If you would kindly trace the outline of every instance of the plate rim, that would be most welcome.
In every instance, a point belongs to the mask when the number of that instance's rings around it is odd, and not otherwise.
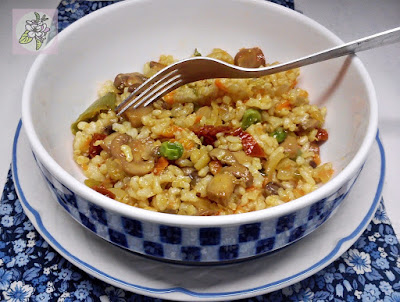
[[[162,289],[149,287],[132,283],[119,279],[108,274],[72,254],[52,236],[44,225],[40,215],[30,204],[25,196],[19,180],[18,167],[17,149],[22,127],[22,121],[20,118],[14,137],[12,151],[12,163],[11,167],[16,191],[21,203],[33,216],[37,225],[35,228],[53,248],[65,258],[79,268],[98,279],[110,284],[138,294],[146,295],[163,299],[168,297],[162,297],[162,295],[174,294],[185,295],[194,298],[206,299],[217,298],[221,299],[228,297],[232,299],[239,299],[249,295],[254,296],[263,294],[280,289],[284,286],[288,286],[309,276],[324,268],[335,260],[340,256],[339,252],[344,243],[351,240],[356,240],[369,223],[378,206],[381,199],[385,176],[386,168],[386,161],[384,148],[379,136],[379,129],[376,134],[375,141],[378,146],[380,158],[380,175],[373,201],[367,213],[355,229],[347,236],[341,238],[327,255],[306,269],[300,272],[273,282],[252,288],[235,291],[219,292],[199,292],[180,287],[171,287]]]

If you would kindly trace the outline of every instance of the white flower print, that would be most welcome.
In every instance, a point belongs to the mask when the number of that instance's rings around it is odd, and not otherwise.
[[[385,274],[389,281],[391,281],[391,282],[395,280],[396,278],[396,277],[392,271],[388,270],[387,271],[386,269]]]
[[[55,288],[53,282],[49,281],[47,284],[46,291],[46,293],[50,293],[54,292]]]
[[[26,243],[25,240],[21,239],[17,239],[19,240],[16,240],[12,242],[13,244],[13,248],[15,253],[19,253],[23,251],[26,247]]]
[[[27,19],[25,28],[28,32],[27,35],[32,38],[38,39],[42,41],[44,40],[45,34],[47,32],[50,30],[47,26],[47,25],[42,22],[41,21],[37,22],[33,20],[28,20]]]
[[[392,285],[385,281],[381,281],[379,285],[379,289],[387,295],[391,295],[393,291]]]
[[[375,224],[383,223],[386,224],[390,224],[390,221],[384,208],[382,204],[380,204],[372,220]]]
[[[34,247],[36,243],[36,241],[34,240],[28,240],[27,247]]]
[[[31,231],[27,233],[26,237],[29,239],[33,239],[37,236],[36,235],[34,231]]]
[[[34,288],[33,287],[29,285],[25,285],[22,281],[13,281],[7,291],[3,292],[3,294],[5,301],[14,302],[28,302],[34,290]]]
[[[65,298],[68,298],[72,295],[68,292],[63,292],[62,294],[57,301],[58,302],[63,302],[67,299]]]
[[[6,215],[2,217],[1,222],[2,225],[7,228],[8,227],[10,227],[14,225],[14,217],[7,215]]]
[[[79,3],[74,0],[70,1],[62,1],[62,3],[65,7],[65,11],[68,12],[75,13],[80,6]]]
[[[364,252],[360,252],[359,250],[355,249],[350,249],[344,256],[345,261],[349,266],[353,268],[357,275],[358,274],[363,274],[367,272],[371,272],[372,271],[370,255]]]

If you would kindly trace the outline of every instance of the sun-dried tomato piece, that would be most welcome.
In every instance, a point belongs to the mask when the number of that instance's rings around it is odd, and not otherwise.
[[[203,145],[213,145],[217,138],[216,137],[217,134],[223,132],[228,133],[231,135],[240,137],[245,153],[250,156],[257,157],[266,157],[265,152],[253,137],[248,133],[239,128],[233,130],[231,126],[219,126],[205,125],[201,127],[196,127],[191,130],[200,138],[203,138]]]
[[[206,145],[213,145],[213,144],[217,139],[216,135],[221,132],[227,132],[233,129],[229,126],[219,126],[205,125],[201,127],[195,127],[191,130],[200,138],[203,138],[203,144]]]
[[[317,132],[316,137],[317,142],[324,142],[328,140],[328,133],[325,129],[319,128]]]
[[[102,150],[102,148],[100,145],[96,146],[94,145],[96,141],[101,140],[103,140],[108,135],[97,133],[95,133],[92,138],[89,145],[89,158],[92,158],[96,156],[97,155],[99,155]]]
[[[93,189],[99,193],[101,193],[101,194],[113,199],[115,199],[115,194],[110,191],[103,186],[101,185],[99,186],[93,186],[92,189]]]
[[[255,157],[266,157],[266,155],[264,151],[258,143],[251,134],[242,130],[241,128],[237,128],[231,132],[231,136],[232,135],[240,137],[243,147],[244,150],[247,155]]]

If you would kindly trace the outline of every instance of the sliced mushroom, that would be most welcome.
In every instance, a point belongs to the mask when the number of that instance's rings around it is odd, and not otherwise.
[[[213,178],[208,184],[206,189],[207,193],[207,197],[211,200],[220,204],[227,206],[235,187],[235,182],[236,178],[232,174],[228,173],[217,173]]]
[[[232,165],[237,162],[237,161],[233,153],[228,150],[223,149],[219,148],[215,148],[209,152],[209,156],[213,159],[215,160],[219,160],[222,164]]]
[[[113,138],[110,144],[110,149],[111,155],[115,158],[125,158],[124,154],[122,153],[121,148],[122,145],[126,145],[130,142],[131,138],[129,135],[125,134],[117,133]]]
[[[128,174],[132,176],[141,176],[151,172],[154,168],[155,162],[155,151],[154,143],[151,139],[139,140],[132,139],[129,135],[125,134],[119,134],[115,136],[110,145],[110,151],[112,156],[120,161],[123,171]],[[122,145],[126,145],[131,148],[132,156],[132,160],[128,161],[125,156],[121,149]]]
[[[148,79],[145,76],[140,73],[136,72],[132,73],[127,73],[123,74],[123,73],[117,75],[114,80],[114,85],[117,89],[121,91],[121,92],[124,91],[125,87],[128,87],[128,92],[132,92],[145,81]]]
[[[283,187],[278,183],[274,182],[269,182],[265,185],[264,190],[264,192],[265,196],[276,195],[278,195],[278,189]]]
[[[203,209],[205,210],[200,210],[198,213],[199,216],[215,216],[219,214],[219,212],[217,210],[213,209]]]
[[[246,164],[251,163],[253,159],[252,157],[248,155],[243,151],[236,151],[231,153],[235,154],[234,155],[234,156],[239,163],[243,165]]]
[[[124,117],[129,120],[132,126],[132,127],[137,128],[142,126],[143,125],[142,121],[142,117],[151,113],[154,107],[150,106],[145,106],[147,107],[140,107],[135,109],[131,107],[127,109],[124,113]]]
[[[150,69],[152,69],[152,71],[157,72],[161,70],[167,66],[167,65],[154,61],[150,61],[149,64]]]
[[[321,127],[321,122],[317,120],[312,118],[308,118],[300,123],[300,126],[301,130],[309,130]]]
[[[253,47],[255,48],[242,48],[236,55],[234,59],[234,64],[238,66],[249,68],[257,68],[261,66],[265,66],[266,63],[264,55],[261,49],[257,47]]]
[[[229,173],[236,177],[239,180],[244,182],[247,188],[253,184],[253,177],[248,168],[238,163],[234,163],[233,165],[224,167],[221,169],[220,173]]]
[[[115,132],[106,137],[103,141],[101,145],[102,149],[109,153],[111,153],[111,149],[110,151],[112,141],[121,133]]]
[[[191,167],[183,167],[182,170],[185,175],[190,177],[191,181],[191,185],[192,187],[196,185],[199,180],[198,172],[195,168]]]
[[[238,162],[234,154],[228,150],[218,148],[214,148],[214,149],[210,151],[209,156],[215,160],[219,160],[223,164],[227,165],[220,170],[219,173],[225,173],[223,172],[229,173],[235,176],[239,180],[244,182],[247,187],[253,185],[253,177],[251,173],[247,167]]]
[[[225,206],[227,205],[235,187],[238,183],[243,183],[247,188],[253,184],[253,177],[248,168],[238,162],[232,152],[228,150],[216,148],[208,153],[213,160],[218,160],[220,163],[225,165],[214,176],[206,188],[208,198],[213,201],[221,204]]]
[[[280,146],[281,146],[284,148],[284,152],[288,154],[289,158],[296,158],[298,154],[298,153],[301,149],[300,145],[299,145],[295,136],[287,136],[287,138],[282,142]]]

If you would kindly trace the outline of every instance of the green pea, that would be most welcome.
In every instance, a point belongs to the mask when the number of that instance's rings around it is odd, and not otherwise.
[[[261,114],[258,110],[249,108],[251,109],[247,109],[244,114],[242,120],[242,128],[243,130],[247,129],[250,125],[255,124],[259,122],[261,122]]]
[[[278,142],[279,143],[283,142],[286,138],[287,137],[287,133],[283,128],[280,128],[276,129],[273,133],[272,131],[271,136],[275,138]]]
[[[168,159],[169,160],[176,160],[180,158],[183,155],[184,149],[181,143],[177,142],[173,142],[165,141],[167,142],[163,142],[160,147],[160,155]]]

